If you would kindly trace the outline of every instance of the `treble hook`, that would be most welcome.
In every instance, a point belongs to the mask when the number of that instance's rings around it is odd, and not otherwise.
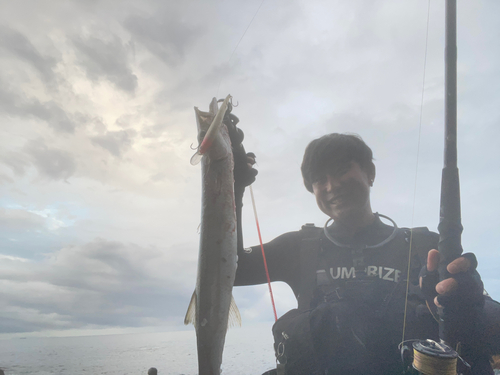
[[[239,102],[238,101],[236,105],[233,104],[233,98],[231,97],[228,103],[228,105],[227,112],[231,112],[233,107],[237,107],[239,104]],[[225,101],[223,100],[225,99],[221,99],[217,100],[217,103]]]

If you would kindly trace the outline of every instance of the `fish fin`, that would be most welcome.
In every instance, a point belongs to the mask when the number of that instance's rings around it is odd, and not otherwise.
[[[191,324],[195,325],[196,311],[196,299],[197,301],[196,294],[196,290],[195,290],[192,295],[185,317],[184,322],[185,325]]]
[[[233,296],[231,296],[231,300],[228,318],[228,328],[234,327],[237,326],[241,327],[241,316],[238,308],[236,304]]]

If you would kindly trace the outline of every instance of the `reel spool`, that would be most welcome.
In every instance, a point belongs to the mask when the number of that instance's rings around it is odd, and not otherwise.
[[[419,373],[427,375],[457,375],[457,360],[459,357],[457,352],[447,345],[429,339],[427,340],[420,340],[413,342],[413,363],[412,365]]]

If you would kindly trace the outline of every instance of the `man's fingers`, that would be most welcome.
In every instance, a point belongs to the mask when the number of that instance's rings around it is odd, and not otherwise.
[[[256,157],[254,153],[247,153],[246,157],[247,167],[250,169],[252,169],[254,164],[256,164]]]
[[[442,306],[440,305],[438,301],[438,298],[437,295],[434,299],[434,303],[438,308],[442,308]]]
[[[439,294],[443,294],[448,293],[453,291],[458,287],[458,283],[455,279],[451,278],[449,278],[439,282],[436,286],[436,292]]]
[[[253,157],[249,155],[247,155],[247,164],[250,166],[252,166],[256,163],[256,159],[253,155]]]
[[[436,270],[438,267],[440,259],[440,256],[438,250],[434,249],[433,249],[428,252],[427,265],[427,270],[431,272]]]
[[[481,306],[484,304],[483,289],[483,285],[480,279],[479,274],[475,271],[477,266],[477,259],[473,253],[466,253],[448,264],[447,270],[451,277],[435,283],[435,289],[430,292],[434,292],[434,296],[430,293],[425,294],[434,297],[436,292],[438,294],[434,300],[435,306],[454,309],[464,305],[466,309],[476,306]],[[436,269],[439,263],[439,254],[434,254],[435,250],[431,250],[428,256],[427,267],[424,267],[422,273],[424,279],[430,275],[427,269]],[[430,274],[437,275],[437,270]],[[425,281],[421,284],[427,285]]]
[[[471,265],[471,263],[468,258],[462,257],[461,257],[456,259],[452,262],[448,264],[447,269],[450,274],[455,274],[468,271]]]
[[[439,281],[439,276],[437,270],[439,263],[440,255],[437,250],[433,249],[428,252],[427,263],[425,267],[423,267],[419,275],[419,279],[420,287],[425,294],[430,297],[435,295],[435,286]]]

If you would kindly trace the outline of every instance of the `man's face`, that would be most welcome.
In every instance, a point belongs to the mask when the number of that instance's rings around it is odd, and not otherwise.
[[[335,220],[343,221],[355,219],[357,215],[362,215],[367,210],[371,210],[369,197],[371,182],[374,176],[369,176],[367,172],[363,170],[357,162],[352,161],[332,169],[321,176],[312,185],[314,194],[319,208],[324,213]]]

